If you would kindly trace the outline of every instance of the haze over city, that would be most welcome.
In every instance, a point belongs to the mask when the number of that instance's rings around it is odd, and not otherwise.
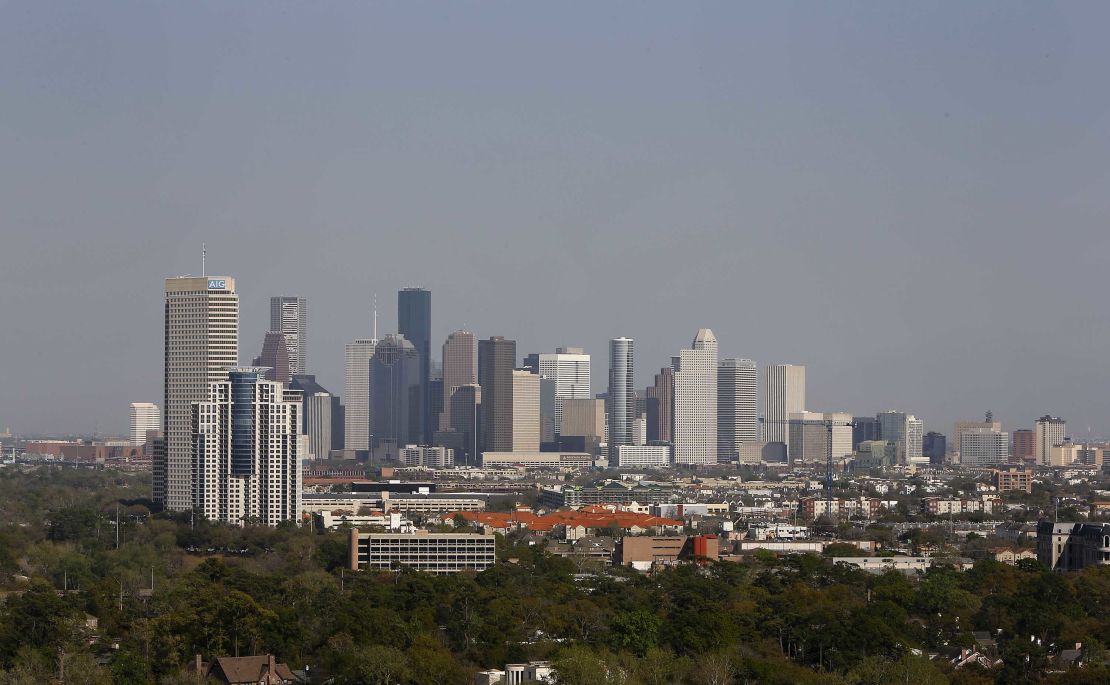
[[[343,343],[370,334],[372,293],[379,294],[381,333],[395,331],[396,290],[417,285],[433,291],[433,352],[455,328],[516,339],[518,356],[572,344],[595,356],[594,392],[604,391],[608,339],[635,338],[637,388],[705,327],[714,329],[722,356],[807,365],[809,406],[864,415],[891,408],[913,413],[936,431],[989,410],[1010,429],[1047,414],[1063,416],[1078,436],[1110,434],[1105,415],[1107,317],[1104,306],[1110,94],[1099,87],[1109,55],[1102,4],[1012,7],[1009,3],[919,6],[744,4],[570,6],[191,3],[187,6],[62,3],[11,4],[0,10],[0,79],[5,85],[0,131],[0,297],[5,325],[0,328],[0,426],[24,433],[124,433],[130,401],[162,401],[164,277],[201,273],[201,242],[208,244],[208,273],[235,277],[241,299],[240,362],[247,363],[261,348],[272,295],[308,297],[310,368],[326,388],[343,388]]]

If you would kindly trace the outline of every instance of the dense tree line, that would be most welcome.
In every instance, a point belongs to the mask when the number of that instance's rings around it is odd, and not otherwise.
[[[1092,661],[1101,660],[1101,645],[1110,644],[1110,569],[1093,569],[1076,576],[1054,575],[1029,562],[1016,568],[985,560],[966,573],[941,566],[918,578],[895,573],[873,575],[811,555],[778,558],[759,554],[751,563],[677,567],[648,577],[625,571],[581,575],[581,566],[537,548],[500,540],[497,566],[481,574],[437,577],[410,572],[354,573],[344,570],[346,535],[292,527],[235,529],[181,518],[151,517],[142,499],[148,485],[141,477],[43,468],[28,474],[11,468],[0,471],[0,571],[5,599],[0,609],[0,683],[84,682],[99,683],[192,682],[187,673],[196,655],[273,653],[295,669],[309,665],[314,682],[444,684],[467,683],[476,669],[541,658],[556,662],[561,683],[667,684],[672,683],[933,683],[1110,682],[1110,672],[1096,666],[1055,674],[1049,658],[1062,646],[1081,642]],[[1003,664],[997,669],[951,669],[945,660],[923,656],[971,645],[978,629],[997,635]]]

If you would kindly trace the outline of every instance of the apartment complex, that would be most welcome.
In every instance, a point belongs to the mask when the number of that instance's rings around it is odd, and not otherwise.
[[[463,533],[429,533],[422,531],[414,533],[363,533],[352,529],[349,540],[349,568],[353,570],[371,570],[390,571],[405,568],[437,575],[451,574],[467,571],[480,572],[496,564],[496,539],[494,535]]]

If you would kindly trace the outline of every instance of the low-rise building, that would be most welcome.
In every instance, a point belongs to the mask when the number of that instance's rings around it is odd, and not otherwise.
[[[498,468],[520,466],[528,470],[541,469],[587,469],[592,467],[594,463],[594,456],[588,453],[580,452],[482,452],[482,466],[486,468]]]
[[[617,481],[610,481],[604,484],[595,486],[558,486],[541,490],[538,500],[541,505],[553,508],[570,507],[576,508],[596,504],[630,504],[634,502],[645,504],[668,502],[674,497],[674,490],[667,488],[661,488],[640,484],[628,484]]]
[[[351,531],[349,542],[349,565],[352,570],[398,570],[402,567],[438,575],[469,571],[480,572],[496,564],[496,539],[494,535],[467,533],[429,533],[423,530],[408,534],[400,533],[362,533],[356,529]]]
[[[1039,561],[1050,569],[1060,572],[1077,571],[1091,565],[1110,565],[1110,523],[1087,523],[1042,521],[1037,526],[1037,556]]]
[[[612,465],[618,468],[665,468],[671,466],[671,447],[667,445],[617,445],[615,449],[615,461]]]
[[[994,483],[999,493],[1003,493],[1013,491],[1022,491],[1030,494],[1032,490],[1033,469],[1013,466],[1005,469],[1000,469],[994,470],[992,474]]]
[[[702,536],[625,536],[619,543],[619,557],[621,566],[627,566],[646,571],[658,566],[673,565],[686,560],[717,560],[719,556],[719,540],[714,534]]]

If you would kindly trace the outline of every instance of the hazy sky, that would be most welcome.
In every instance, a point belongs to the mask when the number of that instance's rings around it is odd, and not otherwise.
[[[22,432],[123,431],[129,401],[162,401],[163,277],[200,272],[200,242],[209,244],[209,273],[235,276],[242,301],[241,362],[249,362],[262,346],[271,294],[303,294],[310,302],[309,365],[324,386],[342,392],[343,342],[369,334],[371,293],[378,292],[383,334],[395,328],[396,289],[417,284],[432,289],[436,341],[457,328],[518,339],[518,354],[580,344],[594,355],[594,390],[606,385],[608,338],[633,336],[640,386],[704,325],[716,331],[723,355],[807,364],[809,409],[869,413],[893,407],[915,413],[936,431],[989,409],[1012,431],[1046,412],[1065,416],[1074,435],[1108,433],[1110,192],[1109,6],[1104,3],[872,3],[64,2],[0,2],[0,424]]]

